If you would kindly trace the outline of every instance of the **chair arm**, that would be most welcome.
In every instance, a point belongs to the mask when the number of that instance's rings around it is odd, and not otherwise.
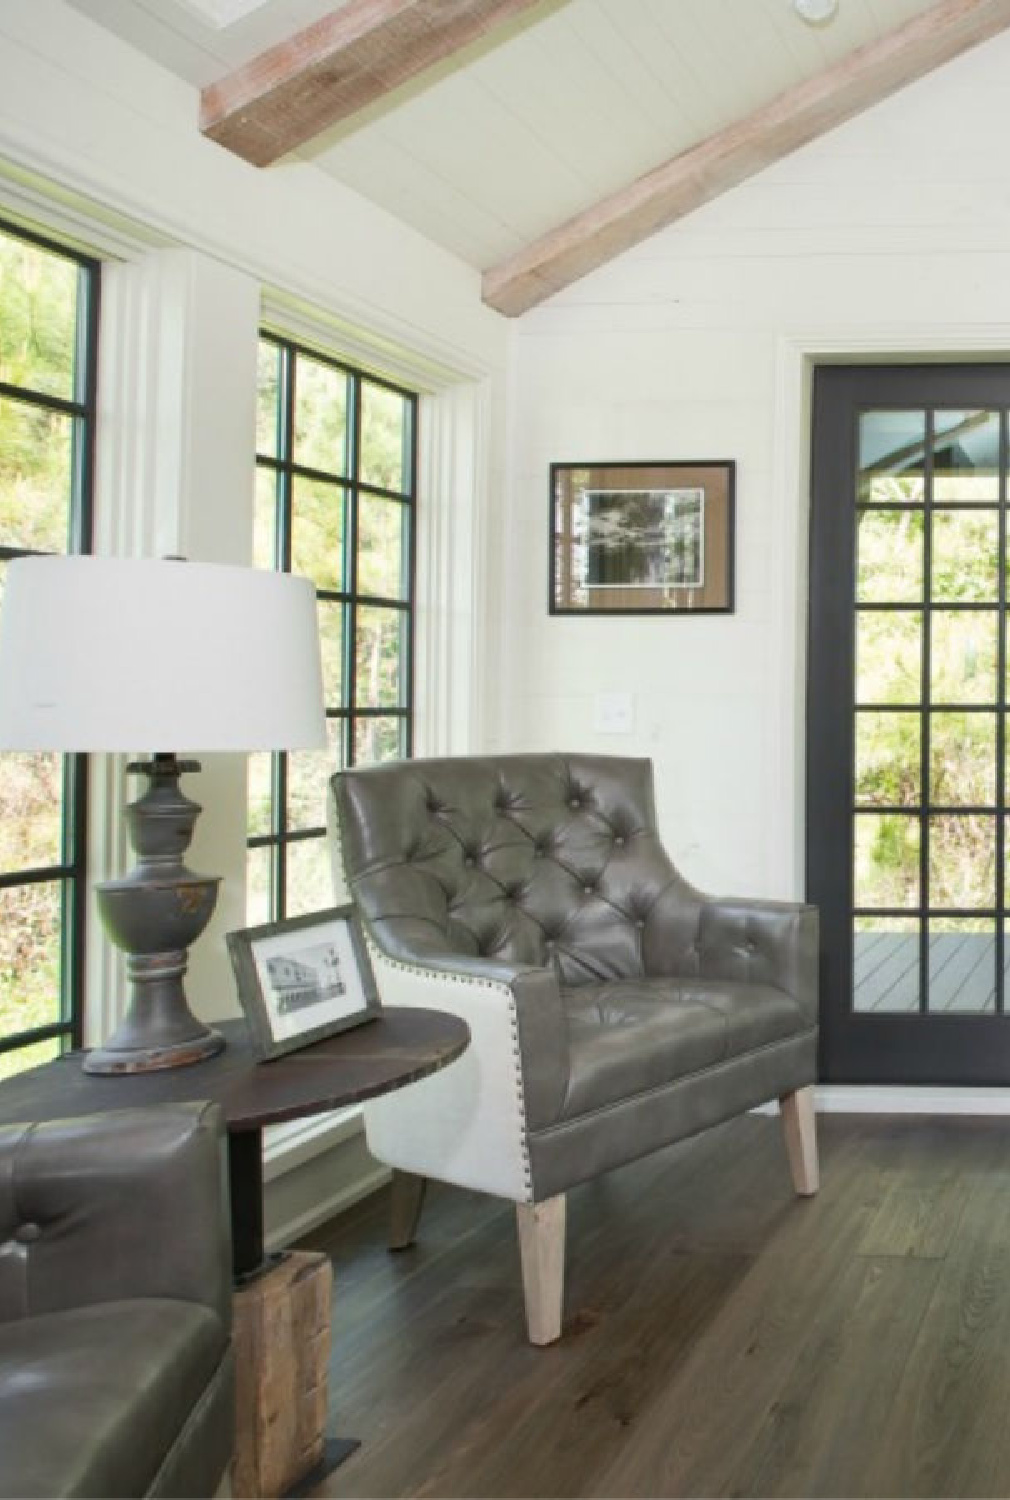
[[[422,977],[446,979],[434,1000],[429,986],[428,998],[417,1003],[435,1004],[472,1021],[467,1002],[467,984],[499,992],[502,1000],[514,1010],[516,1060],[521,1073],[527,1127],[533,1130],[556,1120],[567,1088],[569,1071],[567,1031],[555,967],[537,967],[452,952],[415,936],[408,955],[402,949],[382,956]]]
[[[154,1297],[196,1302],[215,1309],[227,1330],[231,1320],[231,1253],[223,1156],[224,1136],[221,1112],[215,1104],[179,1104],[117,1111],[75,1118],[0,1128],[0,1318],[17,1318],[110,1301]]]
[[[790,994],[801,1006],[811,1026],[818,1024],[818,998],[819,920],[816,906],[750,899],[704,899],[699,915],[696,943],[700,974],[707,978],[737,980],[774,985]]]

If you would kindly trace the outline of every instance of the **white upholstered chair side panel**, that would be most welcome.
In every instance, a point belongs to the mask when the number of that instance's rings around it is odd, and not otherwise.
[[[421,1006],[452,1012],[468,1022],[472,1041],[462,1056],[445,1070],[365,1105],[368,1147],[379,1160],[400,1169],[522,1202],[532,1201],[522,1080],[520,1071],[514,997],[506,984],[446,974],[390,959],[368,943],[381,1001],[390,1006]]]

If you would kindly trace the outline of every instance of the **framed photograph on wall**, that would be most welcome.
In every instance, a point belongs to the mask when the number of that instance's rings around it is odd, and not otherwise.
[[[733,611],[735,470],[733,461],[589,463],[553,463],[550,470],[551,535],[549,612],[556,614],[657,614],[729,612]]]
[[[376,1017],[381,1008],[360,922],[349,905],[227,934],[227,942],[241,1003],[250,1027],[254,1049],[260,1060],[270,1060]]]

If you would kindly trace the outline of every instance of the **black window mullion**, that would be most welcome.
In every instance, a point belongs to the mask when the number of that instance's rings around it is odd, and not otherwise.
[[[996,906],[997,910],[995,954],[996,964],[995,997],[997,1014],[1005,1013],[1004,974],[1005,955],[1004,910],[1006,900],[1005,877],[1006,818],[1004,813],[1006,793],[1005,775],[1006,727],[1006,605],[1007,522],[1006,517],[1008,450],[1008,413],[1005,408],[1000,411],[999,425],[998,480],[998,568],[997,694],[996,721],[996,826],[995,849]]]
[[[349,570],[346,581],[351,599],[346,607],[344,640],[346,697],[350,714],[350,723],[346,748],[348,765],[354,765],[356,761],[357,688],[358,568],[359,516],[359,480],[361,456],[361,380],[355,377],[352,381],[352,419],[348,428],[350,447],[348,469],[351,482],[348,494],[348,520]]]
[[[924,456],[923,533],[923,599],[921,652],[922,670],[920,717],[921,792],[919,866],[920,892],[920,919],[919,942],[920,965],[919,1014],[928,1014],[929,959],[929,841],[931,789],[930,780],[931,643],[932,595],[932,525],[934,464],[933,460],[934,412],[931,408],[926,411],[926,440]]]

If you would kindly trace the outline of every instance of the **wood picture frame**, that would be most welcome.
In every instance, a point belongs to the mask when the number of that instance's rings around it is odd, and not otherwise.
[[[361,924],[352,904],[226,934],[240,1002],[249,1024],[254,1051],[260,1061],[269,1061],[378,1016],[381,1006]]]
[[[550,467],[550,563],[549,608],[551,614],[692,614],[733,612],[734,604],[735,463],[731,460],[553,463]]]

